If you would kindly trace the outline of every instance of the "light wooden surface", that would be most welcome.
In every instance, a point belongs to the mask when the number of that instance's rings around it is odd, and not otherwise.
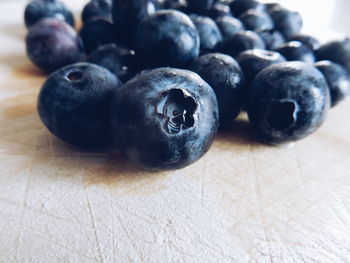
[[[173,172],[147,173],[137,170],[118,154],[92,153],[82,152],[68,146],[51,136],[41,123],[36,112],[36,102],[38,91],[45,78],[28,60],[24,54],[22,15],[25,1],[1,1],[0,6],[0,210],[0,262],[217,262],[350,262],[350,100],[331,111],[323,127],[315,134],[295,144],[281,147],[268,147],[255,142],[245,121],[239,121],[229,130],[219,134],[209,153],[197,163],[185,169]],[[82,7],[83,1],[65,1],[76,10]]]

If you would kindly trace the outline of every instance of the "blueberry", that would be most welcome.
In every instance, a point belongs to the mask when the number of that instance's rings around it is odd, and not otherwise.
[[[82,40],[84,45],[84,49],[87,54],[89,54],[101,46],[109,43],[113,43],[117,42],[117,37],[116,30],[114,26],[110,20],[103,18],[99,17],[95,17],[84,24],[80,32],[80,36]]]
[[[144,20],[140,25],[137,32],[136,43],[136,52],[142,58],[139,60],[147,63],[149,67],[169,66],[176,67],[183,67],[190,63],[196,58],[198,57],[200,43],[198,33],[194,25],[188,16],[176,10],[161,10]]]
[[[190,10],[191,11],[195,13],[202,14],[203,14],[207,11],[211,9],[213,5],[216,1],[217,0],[187,0],[188,6]]]
[[[350,95],[350,77],[344,68],[340,65],[336,63],[329,61],[320,61],[315,63],[315,67],[322,72],[327,82],[328,86],[330,90],[331,101],[332,107],[336,106],[339,102],[343,100]]]
[[[123,41],[123,44],[130,46],[134,41],[136,32],[139,25],[142,21],[151,15],[155,14],[158,4],[153,0],[113,0],[112,13],[113,21],[116,27],[118,34],[119,38]]]
[[[277,30],[281,32],[287,39],[290,37],[299,33],[303,25],[303,21],[301,16],[298,12],[294,12],[282,7],[278,7],[280,8],[274,8],[270,11],[270,15],[274,22],[275,28]]]
[[[102,46],[90,54],[88,58],[88,62],[102,66],[106,68],[113,73],[123,82],[125,82],[131,78],[132,78],[135,73],[135,67],[136,67],[135,63],[137,63],[135,53],[132,49],[124,48],[118,46],[114,44],[108,44],[103,46]]]
[[[307,46],[312,50],[317,50],[320,46],[320,42],[314,37],[309,35],[303,34],[296,34],[298,35],[294,35],[289,38],[289,41],[297,41],[301,42],[305,45]]]
[[[245,76],[246,82],[244,93],[244,102],[246,103],[248,99],[251,87],[253,81],[260,71],[269,66],[275,64],[287,61],[280,53],[271,51],[264,50],[260,50],[256,49],[257,50],[248,50],[243,52],[238,56],[237,60]]]
[[[267,49],[269,50],[273,50],[277,48],[283,44],[284,42],[285,44],[285,39],[282,34],[278,31],[274,30],[267,30],[263,31],[257,32],[258,34],[262,39],[265,43]]]
[[[29,27],[33,25],[43,18],[55,18],[64,21],[74,27],[74,18],[71,11],[60,1],[56,0],[33,0],[26,6],[24,14],[25,26]]]
[[[61,68],[51,74],[44,84],[40,92],[38,100],[38,110],[40,118],[46,127],[56,136],[67,143],[77,146],[89,149],[99,149],[111,147],[113,141],[110,124],[109,105],[114,92],[121,84],[115,76],[107,70],[99,66],[87,63],[78,63]]]
[[[110,20],[112,19],[112,4],[111,0],[91,0],[90,2],[86,4],[82,12],[82,19],[84,23],[96,17],[101,17]]]
[[[234,15],[234,16],[238,17],[249,10],[253,10],[252,9],[260,11],[265,11],[265,5],[256,0],[235,0],[230,3],[231,12],[232,11]]]
[[[243,98],[242,97],[244,86],[244,75],[238,63],[230,56],[218,53],[210,53],[197,58],[191,65],[190,69],[200,75],[213,89],[217,97],[219,109],[220,124],[225,124],[234,120],[238,115],[242,107]]]
[[[82,44],[81,40],[73,28],[63,21],[52,18],[44,18],[31,27],[26,37],[26,48],[29,59],[37,66],[46,72],[50,72],[66,65],[74,63],[79,61],[82,55]]]
[[[317,60],[329,60],[337,63],[343,66],[347,71],[350,75],[350,39],[346,38],[346,39],[339,41],[333,41],[323,44],[317,51],[316,49],[316,54]]]
[[[272,2],[270,3],[265,3],[265,6],[266,10],[268,13],[275,8],[281,8],[281,5],[278,3]]]
[[[239,18],[244,25],[247,30],[256,31],[273,30],[274,26],[273,22],[269,15],[265,12],[252,9],[254,10],[249,10],[241,15]]]
[[[242,52],[246,50],[255,49],[265,49],[265,45],[262,39],[255,32],[251,31],[245,31],[243,32],[239,32],[234,35],[231,39],[223,43],[223,47],[222,49],[223,53],[236,57]]]
[[[223,42],[226,42],[232,38],[236,33],[244,31],[244,27],[240,20],[236,19],[237,18],[227,16],[223,16],[216,19],[216,21],[215,21],[221,32],[223,38]]]
[[[218,108],[215,94],[210,86],[196,74],[190,71],[170,68],[159,68],[144,72],[128,82],[115,93],[112,103],[112,127],[117,147],[133,162],[144,169],[159,170],[178,169],[186,166],[196,161],[207,152],[214,139],[218,126]]]
[[[229,6],[229,5],[219,2],[218,2],[214,4],[211,9],[208,10],[205,14],[215,20],[216,19],[220,17],[228,16],[232,16],[231,10]]]
[[[261,71],[253,82],[248,108],[248,115],[250,121],[263,140],[269,143],[276,144],[300,139],[310,134],[319,128],[325,119],[330,103],[329,93],[326,81],[321,73],[314,66],[301,62],[284,62],[272,65]]]
[[[211,18],[203,16],[194,15],[190,15],[190,17],[196,28],[198,32],[200,40],[200,49],[203,50],[207,51],[211,51],[215,50],[218,45],[219,44],[220,44],[222,40],[222,36],[220,31],[218,27],[214,21]]]
[[[285,43],[276,49],[274,50],[282,54],[287,60],[292,61],[301,61],[312,64],[315,62],[315,56],[313,52],[309,47],[298,41],[293,41]]]
[[[185,0],[165,0],[163,6],[164,8],[162,9],[174,9],[182,12],[187,14],[188,13],[190,12],[188,6],[187,1]]]

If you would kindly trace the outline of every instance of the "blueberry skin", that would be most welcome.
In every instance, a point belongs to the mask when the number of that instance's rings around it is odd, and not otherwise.
[[[281,5],[278,3],[273,2],[271,3],[265,3],[265,6],[266,10],[268,13],[275,8],[281,8]]]
[[[214,4],[211,9],[210,9],[204,14],[207,16],[208,16],[214,20],[220,17],[228,16],[232,17],[231,9],[230,9],[229,5],[219,2],[218,2]]]
[[[169,68],[159,68],[142,73],[128,82],[115,93],[112,103],[112,127],[117,146],[129,159],[141,168],[152,170],[169,170],[182,168],[196,161],[206,153],[212,143],[218,128],[218,108],[215,94],[211,87],[195,73],[185,70]]]
[[[25,9],[24,16],[25,24],[27,28],[28,28],[36,23],[40,20],[44,18],[55,18],[64,21],[74,27],[75,21],[74,23],[74,18],[72,13],[61,1],[55,0],[34,0],[29,2]]]
[[[238,56],[237,60],[243,72],[245,77],[246,83],[244,91],[244,99],[245,105],[248,100],[251,87],[253,81],[260,71],[261,71],[265,68],[271,65],[287,61],[280,53],[271,51],[264,50],[260,50],[256,49],[257,50],[248,50],[243,52]]]
[[[61,67],[80,61],[83,49],[81,40],[72,27],[63,21],[52,18],[44,18],[30,28],[26,38],[26,49],[29,59],[38,67],[47,72],[51,72]]]
[[[225,16],[224,16],[216,19],[216,23],[221,32],[223,40],[221,41],[226,42],[232,38],[236,33],[241,32],[245,30],[244,26],[241,22],[241,21],[233,17]]]
[[[275,28],[277,30],[281,32],[284,36],[284,37],[288,39],[290,37],[299,33],[303,25],[303,21],[301,16],[298,12],[294,12],[282,7],[276,7],[278,8],[273,8],[269,13],[274,22]]]
[[[199,35],[194,25],[188,16],[176,10],[161,10],[144,20],[140,25],[136,37],[136,52],[140,57],[140,61],[146,62],[146,67],[159,67],[163,66],[180,67],[184,67],[198,57],[200,44]]]
[[[182,12],[186,14],[190,13],[190,12],[187,1],[185,0],[164,0],[163,9],[174,9]]]
[[[203,16],[194,15],[190,15],[190,18],[195,26],[198,32],[200,40],[200,49],[203,50],[207,51],[211,51],[215,50],[218,45],[222,42],[222,36],[220,31],[218,27],[214,21],[211,18]]]
[[[247,30],[256,31],[272,30],[274,27],[273,21],[267,13],[262,11],[255,10],[253,9],[254,10],[249,10],[241,15],[239,18],[244,25]]]
[[[244,32],[239,32],[234,35],[231,39],[226,42],[223,43],[222,52],[223,53],[227,54],[233,57],[238,57],[238,55],[242,52],[246,50],[257,49],[265,49],[265,44],[261,38],[255,32],[251,31],[242,31]]]
[[[294,35],[288,39],[290,40],[288,41],[297,41],[301,42],[305,45],[309,47],[313,51],[318,49],[320,46],[321,45],[319,41],[314,37],[309,35],[303,34],[296,34],[298,35]]]
[[[335,62],[343,66],[347,71],[350,75],[350,39],[346,38],[346,39],[338,41],[332,41],[324,44],[317,50],[316,51],[316,56],[318,61],[323,60],[329,60],[333,62]]]
[[[115,44],[109,44],[102,46],[90,54],[87,60],[88,62],[99,65],[104,67],[110,71],[118,77],[123,83],[127,81],[135,75],[135,65],[137,59],[134,51],[130,49],[120,47]]]
[[[265,11],[265,5],[256,0],[235,0],[231,2],[230,5],[231,10],[235,17],[238,17],[249,10],[253,10],[252,9],[260,11]]]
[[[89,54],[101,46],[106,45],[104,44],[114,43],[118,41],[115,27],[110,20],[100,17],[96,17],[86,22],[81,29],[80,33],[79,33],[84,45],[85,54]]]
[[[198,14],[204,14],[206,11],[211,9],[213,5],[216,1],[217,0],[187,0],[188,6],[190,11],[191,11]]]
[[[137,29],[139,25],[143,20],[152,15],[157,11],[157,7],[158,5],[157,1],[151,0],[113,0],[112,9],[112,15],[114,24],[116,27],[118,35],[124,45],[131,47],[134,42]]]
[[[100,149],[109,148],[113,145],[109,114],[109,104],[114,92],[121,84],[119,80],[111,73],[107,70],[94,64],[84,63],[77,63],[61,68],[50,75],[44,84],[40,92],[38,100],[38,110],[41,120],[51,133],[60,139],[69,144],[88,149]]]
[[[96,17],[101,17],[110,20],[112,19],[112,4],[111,0],[92,0],[88,3],[87,3],[83,9],[82,14],[82,21],[85,23],[92,19]]]
[[[280,53],[289,61],[301,61],[312,64],[315,62],[315,56],[313,52],[309,47],[298,41],[293,41],[285,43],[276,49],[274,50]]]
[[[279,47],[283,44],[285,43],[285,39],[282,34],[278,31],[274,30],[267,30],[263,31],[257,32],[258,34],[262,39],[265,43],[267,49],[269,50],[273,50]]]
[[[209,53],[198,58],[191,64],[190,70],[194,71],[206,81],[214,90],[218,101],[220,125],[224,125],[232,121],[237,117],[241,110],[243,102],[244,76],[240,67],[236,60],[227,55],[219,53]]]
[[[315,67],[322,72],[327,82],[330,92],[331,102],[331,106],[333,107],[350,95],[350,76],[342,66],[336,63],[329,61],[320,61],[315,63]]]
[[[259,73],[253,83],[248,108],[248,116],[251,123],[262,139],[267,143],[276,144],[297,140],[303,138],[317,130],[321,125],[325,119],[330,106],[330,101],[329,92],[326,81],[321,72],[311,65],[301,62],[283,62],[281,63],[272,65],[266,68]]]

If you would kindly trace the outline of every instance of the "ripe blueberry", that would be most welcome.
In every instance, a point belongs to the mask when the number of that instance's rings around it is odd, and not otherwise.
[[[236,33],[244,31],[244,27],[240,20],[236,19],[237,18],[227,16],[223,16],[216,19],[216,21],[215,21],[221,32],[223,40],[223,42],[226,42],[232,38]]]
[[[110,124],[109,123],[109,104],[113,93],[121,84],[115,75],[114,75],[104,68],[93,64],[85,63],[77,63],[62,68],[51,74],[44,84],[40,92],[38,100],[38,110],[40,118],[46,127],[56,136],[60,139],[70,144],[81,147],[91,149],[96,149],[108,147],[112,144]]]
[[[81,40],[73,28],[63,21],[52,18],[44,18],[31,27],[26,37],[26,49],[29,59],[38,67],[47,72],[51,72],[66,65],[80,61],[82,54],[82,44]]]
[[[125,82],[132,78],[134,74],[136,59],[135,52],[129,49],[120,47],[114,44],[108,44],[103,46],[102,46],[90,54],[88,58],[88,62],[102,66],[106,68],[116,75],[122,82]]]
[[[25,26],[29,27],[33,25],[43,18],[55,18],[64,21],[74,27],[74,18],[71,11],[59,0],[33,0],[26,6],[24,14]]]
[[[285,44],[285,39],[282,34],[278,31],[274,30],[267,30],[258,32],[257,33],[262,39],[265,43],[267,49],[269,50],[273,50],[277,48],[283,44],[284,42]]]
[[[300,139],[310,134],[319,128],[323,122],[329,109],[330,103],[329,92],[326,81],[321,72],[311,65],[303,62],[282,62],[282,63],[271,65],[260,72],[254,80],[250,94],[248,109],[248,115],[250,121],[262,139],[269,143],[276,144]]]
[[[144,20],[139,26],[136,37],[136,52],[141,57],[140,61],[146,63],[148,67],[156,67],[163,66],[182,67],[188,64],[198,57],[200,44],[199,35],[194,25],[188,16],[176,10],[161,10]]]
[[[112,13],[111,8],[112,10],[112,4],[111,0],[92,0],[88,3],[87,3],[83,9],[82,14],[82,19],[84,23],[96,17],[101,17],[110,20],[112,19]]]
[[[294,12],[282,7],[276,7],[271,10],[270,11],[270,15],[274,22],[275,28],[277,30],[281,32],[284,36],[287,39],[292,36],[299,33],[303,25],[303,21],[302,18],[298,12]]]
[[[109,43],[113,43],[117,42],[117,37],[116,30],[114,26],[110,20],[103,18],[99,17],[95,17],[84,24],[80,32],[80,35],[84,45],[84,49],[87,54],[89,54],[101,46]]]
[[[241,15],[239,18],[244,25],[247,30],[256,31],[273,30],[274,26],[273,22],[269,15],[265,12],[256,10],[252,9],[254,10],[249,10]]]
[[[214,51],[219,44],[220,44],[222,40],[222,36],[220,31],[218,27],[214,21],[211,18],[203,16],[194,15],[190,15],[190,18],[194,24],[198,32],[200,40],[200,49],[205,52],[207,52]]]
[[[309,47],[313,51],[318,49],[320,46],[320,42],[314,37],[309,35],[303,34],[296,34],[298,35],[294,35],[289,38],[289,41],[297,41],[301,42],[305,45]]]
[[[242,31],[244,32],[239,32],[234,35],[231,39],[226,42],[223,43],[223,45],[222,49],[223,53],[236,57],[242,52],[246,50],[257,49],[265,49],[265,44],[258,34],[252,31]]]
[[[210,53],[197,58],[192,64],[190,69],[202,77],[214,90],[218,101],[220,124],[225,124],[233,121],[238,115],[242,107],[243,99],[242,99],[244,84],[244,75],[238,63],[230,56],[218,53]]]
[[[234,15],[234,16],[238,17],[249,10],[253,10],[252,9],[260,11],[265,11],[265,5],[256,0],[235,0],[230,3],[231,12],[232,11]]]
[[[309,47],[298,41],[292,41],[283,44],[274,50],[280,53],[289,61],[301,61],[312,64],[315,62],[315,56],[313,52]]]
[[[117,147],[133,162],[144,169],[159,170],[179,169],[196,161],[207,152],[214,139],[218,126],[218,108],[215,94],[211,87],[195,73],[189,71],[170,68],[159,68],[144,72],[128,82],[115,93],[112,103],[112,126]]]
[[[336,106],[339,102],[343,100],[350,95],[350,77],[344,68],[340,65],[336,63],[329,61],[320,61],[315,63],[315,67],[322,72],[327,82],[328,86],[330,90],[331,101],[332,107]]]

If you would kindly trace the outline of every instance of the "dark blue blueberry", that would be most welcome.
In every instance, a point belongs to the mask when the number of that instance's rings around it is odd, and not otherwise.
[[[294,12],[282,7],[278,7],[280,8],[273,8],[269,13],[274,22],[275,28],[277,30],[281,32],[284,36],[284,37],[288,39],[290,37],[299,33],[303,25],[303,21],[301,16],[298,12]]]
[[[265,11],[265,5],[256,0],[235,0],[230,3],[230,7],[233,14],[237,17],[241,16],[242,14],[252,9],[260,11]]]
[[[241,15],[239,18],[244,25],[247,30],[256,31],[273,30],[274,26],[273,22],[269,15],[265,12],[252,9],[254,10],[249,10]]]
[[[346,39],[338,41],[333,41],[323,44],[317,51],[316,49],[316,54],[317,60],[329,60],[337,63],[343,66],[347,71],[350,75],[350,39],[346,38]]]
[[[240,20],[236,19],[237,18],[227,16],[223,16],[216,19],[216,21],[215,21],[221,32],[223,38],[223,42],[225,42],[232,38],[236,33],[241,32],[245,30],[243,25]]]
[[[109,43],[113,43],[117,42],[117,37],[116,30],[114,26],[110,20],[104,18],[96,17],[91,20],[87,21],[83,26],[80,32],[80,36],[82,40],[84,45],[84,49],[87,54],[89,54],[95,50],[99,47]]]
[[[278,3],[270,2],[272,3],[265,3],[265,6],[266,10],[268,13],[275,8],[281,8],[281,5]]]
[[[194,25],[188,16],[176,10],[161,10],[146,19],[141,23],[137,32],[136,41],[136,53],[140,56],[140,60],[147,64],[148,67],[170,66],[175,67],[184,67],[198,57],[200,44],[199,35]]]
[[[301,61],[312,64],[315,62],[315,56],[313,52],[309,47],[298,41],[292,41],[283,44],[274,50],[280,53],[289,61]]]
[[[330,90],[331,101],[332,107],[336,106],[339,102],[343,100],[350,95],[350,76],[342,66],[336,63],[329,61],[320,61],[315,63],[315,67],[322,72],[327,82],[328,86]]]
[[[309,35],[303,34],[296,34],[298,35],[294,35],[289,38],[289,41],[297,41],[301,42],[305,45],[307,46],[312,50],[317,50],[320,46],[321,45],[319,41],[314,37]]]
[[[211,87],[195,73],[189,71],[170,68],[159,68],[144,72],[128,82],[115,93],[112,103],[112,127],[117,147],[133,162],[144,169],[159,170],[179,169],[196,161],[207,152],[216,134],[218,126],[218,108],[215,94]]]
[[[72,27],[63,21],[52,18],[44,18],[31,27],[26,37],[26,49],[29,59],[38,67],[47,72],[51,72],[66,65],[80,61],[83,49],[81,40]]]
[[[26,6],[24,14],[25,26],[29,27],[33,25],[43,18],[55,18],[64,21],[74,27],[74,18],[71,11],[59,0],[33,0]]]
[[[84,63],[77,63],[60,69],[51,74],[44,84],[40,92],[38,100],[38,110],[40,118],[49,131],[59,138],[67,143],[77,146],[90,149],[99,149],[111,147],[113,142],[110,124],[110,101],[115,91],[121,84],[115,76],[107,70],[94,64]]]
[[[219,2],[215,4],[214,4],[211,9],[206,12],[205,14],[215,20],[216,19],[220,17],[228,16],[232,16],[232,14],[229,5]]]
[[[218,53],[210,53],[197,58],[191,65],[190,69],[200,75],[213,89],[217,97],[219,109],[220,124],[225,124],[233,121],[237,117],[241,110],[243,102],[244,76],[240,67],[236,61],[230,56]]]
[[[118,36],[121,40],[123,44],[131,46],[134,42],[136,32],[139,25],[143,20],[152,15],[156,12],[158,4],[155,0],[113,0],[112,11],[113,20],[117,30]]]
[[[106,68],[118,77],[122,82],[126,82],[135,75],[136,67],[135,63],[137,63],[136,57],[134,51],[127,48],[123,48],[118,46],[114,44],[109,44],[102,46],[90,54],[88,58],[88,62],[102,66]]]
[[[211,18],[203,16],[194,15],[190,15],[190,18],[194,24],[198,32],[200,40],[200,49],[206,52],[209,51],[214,51],[218,45],[222,42],[222,36],[220,31],[218,27],[214,21]]]
[[[278,63],[285,62],[286,60],[280,53],[271,51],[264,50],[260,50],[256,49],[257,50],[248,50],[243,52],[238,56],[237,60],[244,74],[246,81],[245,89],[244,94],[244,100],[246,104],[250,92],[251,86],[253,81],[260,71],[269,66]]]
[[[212,8],[212,7],[216,1],[217,0],[187,0],[188,6],[190,11],[199,14],[203,14]]]
[[[82,19],[84,23],[94,18],[99,17],[105,18],[111,21],[112,17],[112,4],[111,0],[92,0],[87,4],[86,4],[82,12]]]
[[[253,83],[250,95],[248,110],[249,119],[257,132],[265,142],[276,144],[300,139],[312,133],[318,129],[324,121],[330,105],[330,100],[329,93],[326,81],[321,72],[311,65],[301,62],[284,62],[272,65],[266,68],[259,73]]]
[[[255,32],[251,31],[242,31],[244,32],[239,32],[234,35],[231,39],[223,43],[223,47],[222,49],[223,53],[236,57],[242,52],[246,50],[257,49],[265,49],[265,44],[261,38]]]
[[[274,30],[265,30],[267,31],[263,31],[257,32],[260,37],[262,38],[265,43],[267,49],[269,50],[273,50],[277,48],[283,44],[284,42],[285,44],[285,39],[282,34],[278,31]]]

